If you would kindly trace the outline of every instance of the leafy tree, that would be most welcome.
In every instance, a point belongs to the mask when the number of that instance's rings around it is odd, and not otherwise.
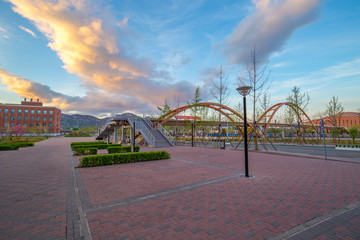
[[[271,95],[266,92],[265,92],[262,97],[260,103],[261,106],[264,112],[266,112],[269,108],[270,107]],[[264,122],[266,123],[267,121],[266,114],[264,117]]]
[[[194,121],[196,121],[196,120],[200,114],[201,110],[201,106],[197,104],[199,104],[202,100],[200,97],[200,87],[197,87],[194,94],[194,98],[189,102],[188,100],[187,103],[189,105],[194,105],[194,106],[190,108],[191,112],[191,114],[194,118]]]
[[[326,111],[334,128],[333,141],[336,142],[336,136],[339,136],[337,129],[340,128],[341,118],[344,111],[344,109],[339,101],[338,102],[338,97],[334,95],[327,105],[327,107]]]
[[[267,67],[267,66],[261,58],[260,53],[256,51],[256,47],[255,44],[253,48],[250,52],[250,56],[246,67],[247,71],[247,77],[237,77],[242,85],[249,85],[252,87],[250,95],[252,97],[253,107],[253,122],[256,128],[256,104],[265,91],[270,87],[271,83],[270,75],[271,71]],[[255,134],[255,150],[258,150],[257,138],[257,134]]]
[[[350,136],[353,140],[353,143],[355,143],[355,137],[356,139],[359,135],[359,131],[358,128],[354,126],[355,127],[350,128],[349,132]]]
[[[157,107],[160,112],[161,112],[161,115],[163,115],[171,111],[172,111],[171,107],[168,105],[167,100],[166,98],[164,104],[162,108],[158,106],[159,107]]]

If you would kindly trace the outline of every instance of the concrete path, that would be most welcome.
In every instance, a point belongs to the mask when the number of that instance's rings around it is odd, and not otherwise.
[[[71,156],[70,141],[81,141],[73,138],[55,138],[36,144],[36,147],[0,153],[0,212],[0,239],[82,239],[130,239],[360,239],[360,164],[340,161],[328,161],[303,157],[287,156],[251,152],[249,156],[251,178],[243,178],[244,160],[242,151],[184,147],[175,147],[155,150],[166,150],[171,153],[171,159],[139,163],[88,168],[73,168],[78,162],[78,157]],[[155,149],[142,148],[141,151],[150,151]]]

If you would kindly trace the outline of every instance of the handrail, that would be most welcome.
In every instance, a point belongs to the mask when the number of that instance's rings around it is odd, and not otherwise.
[[[154,123],[149,119],[151,118],[143,118],[146,123],[148,124],[151,129],[154,129]]]
[[[156,139],[149,130],[148,128],[149,127],[145,125],[144,122],[139,119],[135,119],[135,121],[131,118],[127,118],[128,122],[133,126],[135,122],[135,131],[137,130],[142,133],[143,136],[146,140],[151,146],[156,147]],[[141,121],[138,121],[139,120]]]
[[[176,145],[175,144],[175,140],[173,136],[171,136],[171,134],[166,131],[166,130],[161,124],[157,123],[156,124],[156,129],[158,129],[163,136],[169,141],[172,146]]]
[[[110,119],[108,119],[104,125],[102,127],[98,133],[96,137],[96,138],[99,137],[102,132],[105,131],[105,130],[110,122],[114,121],[113,120],[111,117]]]

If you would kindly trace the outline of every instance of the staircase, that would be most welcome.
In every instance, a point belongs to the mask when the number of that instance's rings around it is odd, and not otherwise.
[[[127,118],[127,120],[133,127],[135,123],[135,132],[140,133],[145,139],[147,143],[156,148],[159,147],[167,147],[174,146],[175,142],[172,136],[167,132],[163,126],[158,123],[153,123],[148,119],[137,118],[131,117],[133,118]]]

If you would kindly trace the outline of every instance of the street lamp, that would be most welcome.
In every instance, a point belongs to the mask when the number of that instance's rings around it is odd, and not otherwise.
[[[248,152],[247,133],[247,126],[246,107],[246,97],[250,92],[252,88],[251,86],[241,86],[236,89],[239,93],[239,94],[243,96],[243,100],[244,118],[244,133],[245,137],[244,141],[245,147],[245,177],[249,177],[248,160]]]

